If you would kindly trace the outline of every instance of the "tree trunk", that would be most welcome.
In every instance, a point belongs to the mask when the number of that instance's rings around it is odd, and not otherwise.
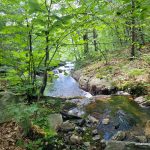
[[[98,37],[95,27],[93,30],[93,36],[94,48],[95,51],[98,51],[97,39],[97,35]]]
[[[133,60],[135,56],[135,46],[136,38],[135,25],[135,19],[134,14],[135,8],[135,4],[134,0],[131,1],[132,5],[132,22],[131,35],[132,46],[131,49],[131,55],[130,60]]]
[[[49,42],[49,38],[48,35],[49,37],[49,32],[47,31],[45,32],[46,40],[46,45],[45,52],[46,54],[44,64],[44,72],[42,86],[40,90],[40,95],[44,96],[43,95],[43,94],[47,84],[47,73],[48,67],[49,53],[49,45],[48,47]]]
[[[84,45],[84,52],[85,54],[89,52],[88,39],[88,32],[86,31],[87,32],[83,35]]]

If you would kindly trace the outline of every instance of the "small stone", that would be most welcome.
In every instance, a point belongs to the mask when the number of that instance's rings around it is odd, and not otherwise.
[[[84,133],[84,132],[83,128],[79,127],[75,127],[75,129],[79,134]]]
[[[96,135],[92,138],[93,140],[94,141],[100,140],[100,135]]]
[[[105,125],[109,124],[110,120],[109,118],[106,118],[102,120],[102,124]]]
[[[138,103],[139,104],[140,104],[146,101],[146,99],[142,96],[138,97],[133,100]]]
[[[64,131],[68,132],[69,131],[73,131],[75,128],[75,124],[68,121],[64,122],[63,123],[61,126],[61,130]]]
[[[78,120],[76,124],[77,124],[77,125],[82,127],[86,122],[85,119],[82,119]]]
[[[97,135],[98,133],[97,129],[96,129],[92,131],[92,135]]]
[[[86,147],[90,147],[90,142],[84,142],[84,144]]]
[[[91,123],[98,123],[99,121],[94,117],[89,115],[88,118]]]
[[[70,141],[74,144],[80,144],[82,141],[82,137],[80,137],[76,135],[73,134],[70,138]]]
[[[126,135],[126,133],[122,131],[118,131],[112,138],[112,140],[121,141],[123,141],[125,139]]]
[[[138,142],[143,143],[147,143],[147,139],[146,136],[135,136],[135,138],[137,141]]]

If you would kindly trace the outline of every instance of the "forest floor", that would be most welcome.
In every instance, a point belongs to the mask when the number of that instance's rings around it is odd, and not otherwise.
[[[125,57],[119,57],[117,52],[115,55],[114,53],[112,58],[110,55],[109,61],[107,63],[103,61],[95,61],[83,67],[82,67],[73,73],[73,77],[78,81],[81,87],[82,88],[90,92],[94,95],[99,94],[111,94],[115,89],[120,91],[121,90],[128,92],[132,95],[140,96],[141,95],[150,94],[150,44],[147,44],[142,48],[140,52],[141,54],[139,58],[135,58],[135,60],[131,61]],[[120,52],[120,55],[124,55],[128,54],[128,48],[127,50]]]
[[[7,122],[0,124],[0,149],[3,150],[24,150],[24,149],[18,146],[16,146],[16,142],[19,140],[17,139],[21,140],[22,138],[22,131],[20,126],[15,122],[9,121],[11,122]]]

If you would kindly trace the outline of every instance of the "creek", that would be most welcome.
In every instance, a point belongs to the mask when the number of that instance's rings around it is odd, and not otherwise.
[[[71,76],[71,72],[74,68],[74,64],[69,62],[67,62],[65,66],[60,67],[54,70],[53,71],[56,77],[58,77],[53,80],[53,82],[48,84],[45,91],[45,96],[60,97],[74,97],[81,96],[85,98],[79,99],[73,99],[69,100],[70,102],[78,104],[77,105],[77,107],[73,107],[68,109],[68,113],[79,116],[85,118],[86,118],[90,115],[95,117],[99,122],[97,125],[97,129],[100,134],[102,135],[105,140],[109,140],[113,135],[117,133],[117,131],[129,131],[134,128],[138,129],[136,127],[138,124],[139,133],[142,127],[143,130],[146,121],[150,119],[150,112],[146,109],[142,108],[137,104],[134,102],[131,96],[102,96],[102,95],[96,98],[89,93],[81,89],[80,89],[79,85]],[[103,123],[106,118],[108,119],[107,123]]]

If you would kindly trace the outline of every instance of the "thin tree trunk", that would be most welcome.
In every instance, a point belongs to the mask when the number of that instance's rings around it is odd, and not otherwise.
[[[48,47],[49,42],[49,38],[48,35],[49,37],[49,32],[47,31],[45,32],[46,40],[46,45],[45,52],[46,54],[44,64],[44,69],[45,67],[44,72],[42,86],[40,90],[40,94],[43,95],[45,89],[47,84],[47,74],[48,66],[47,66],[49,58],[49,45]]]
[[[48,75],[47,74],[48,68],[49,62],[48,64],[49,60],[49,33],[48,29],[49,31],[50,21],[50,10],[52,2],[53,1],[50,1],[50,5],[48,7],[47,4],[47,0],[45,0],[45,6],[47,10],[47,14],[48,12],[47,17],[47,24],[46,28],[47,30],[45,32],[45,40],[46,44],[45,51],[45,55],[44,68],[44,72],[42,85],[40,91],[40,95],[38,99],[40,98],[40,96],[44,94],[45,87],[46,89]]]
[[[85,54],[89,52],[88,39],[88,32],[86,31],[87,32],[83,35],[84,45],[84,52]]]
[[[94,48],[95,51],[98,51],[97,39],[97,35],[98,37],[95,27],[93,30],[93,36]]]
[[[134,0],[131,1],[132,5],[132,22],[131,35],[132,46],[131,49],[131,56],[130,60],[133,60],[135,56],[135,46],[136,38],[135,25],[135,17],[134,16],[135,4]]]

